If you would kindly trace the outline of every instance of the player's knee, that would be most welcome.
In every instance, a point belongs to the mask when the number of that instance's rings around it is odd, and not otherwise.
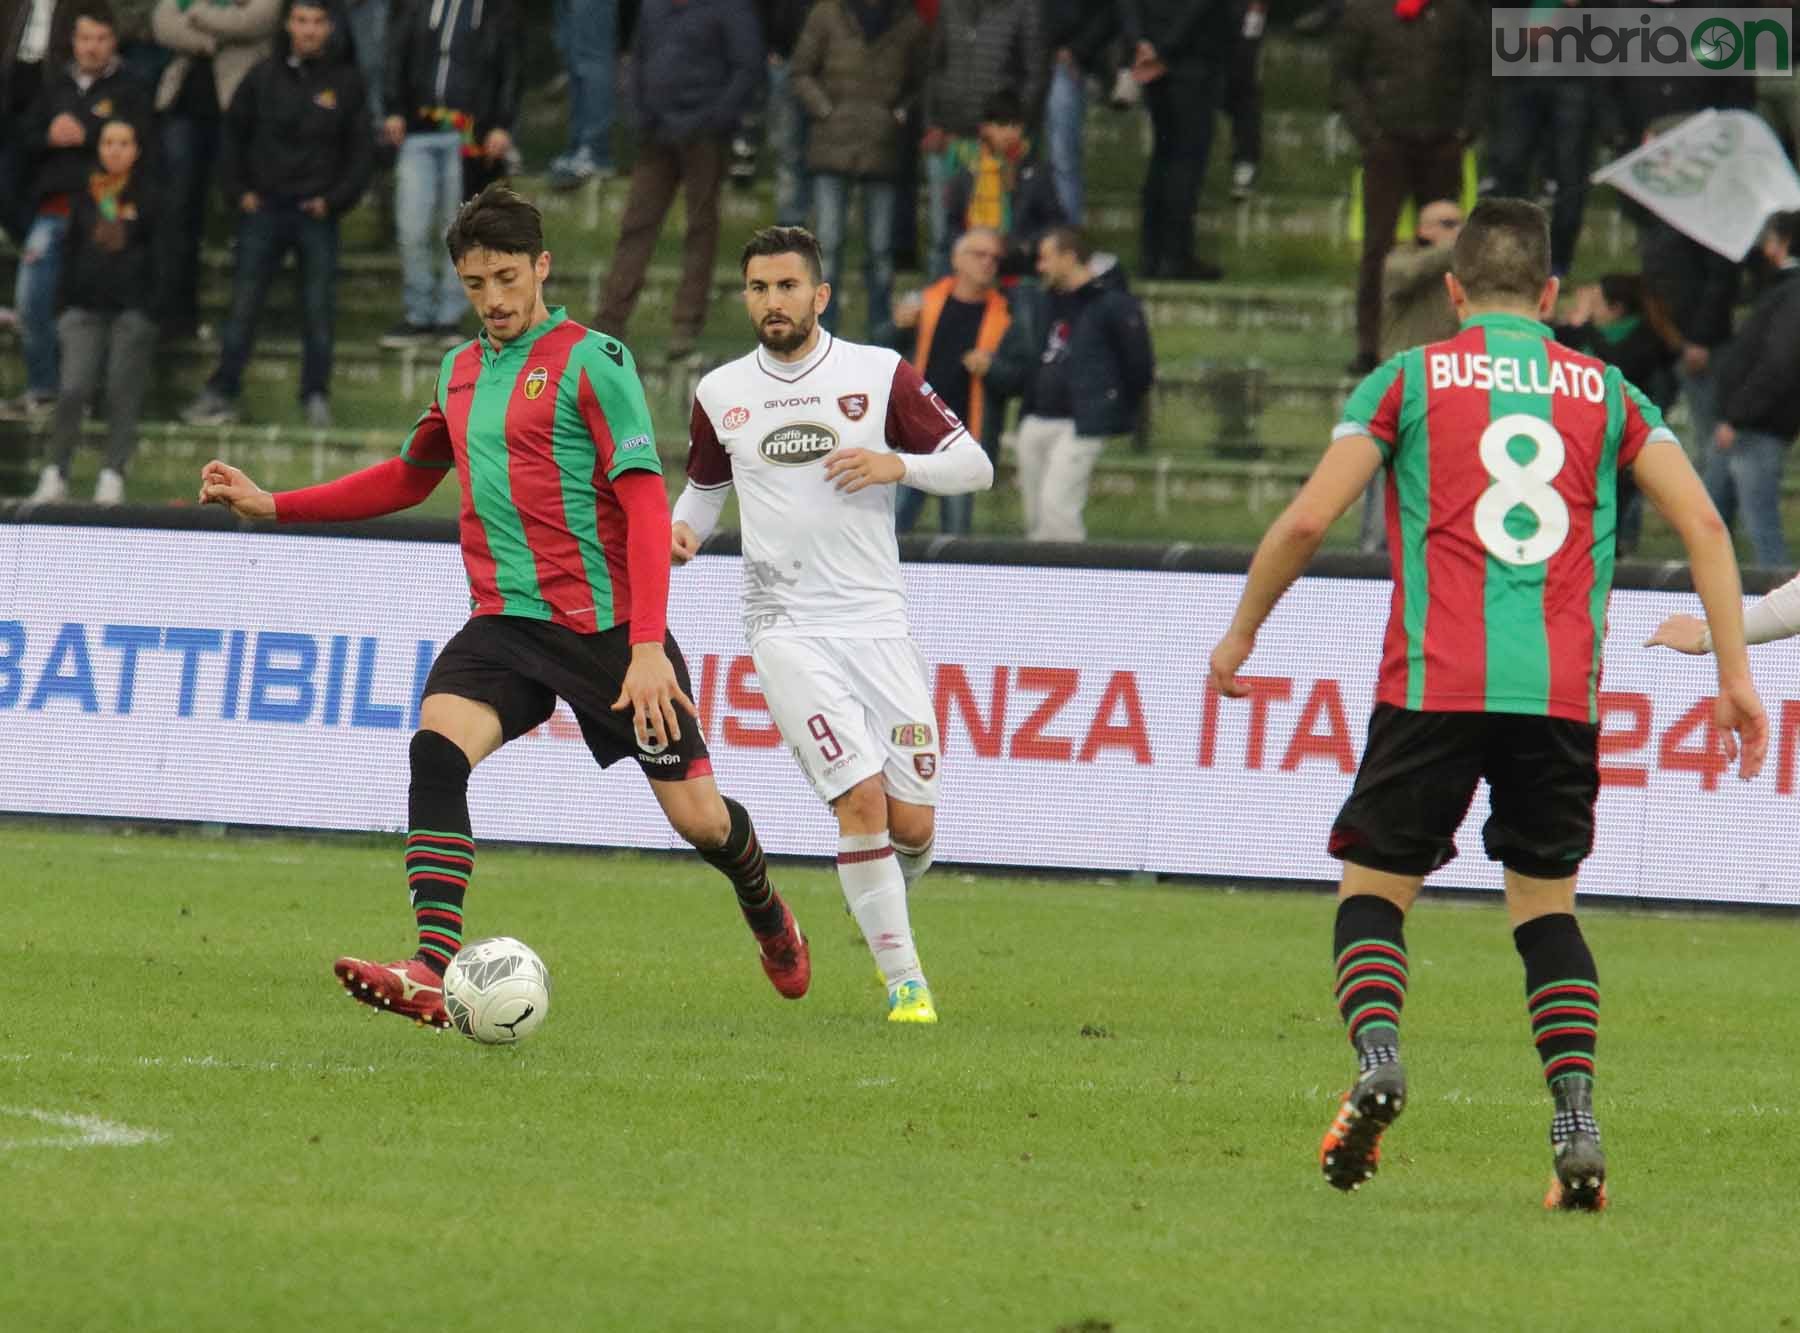
[[[441,733],[430,729],[422,729],[414,733],[409,748],[409,761],[412,781],[416,784],[447,786],[466,785],[471,771],[469,759],[460,746]]]
[[[864,834],[887,830],[887,801],[879,777],[872,777],[857,784],[834,800],[833,809],[843,833]]]
[[[666,810],[672,828],[685,841],[700,851],[713,851],[724,846],[729,839],[731,830],[730,814],[723,800],[716,798],[709,802],[692,801],[673,803]]]
[[[935,829],[934,810],[930,807],[900,804],[890,804],[887,812],[891,837],[897,848],[923,849],[932,843]]]

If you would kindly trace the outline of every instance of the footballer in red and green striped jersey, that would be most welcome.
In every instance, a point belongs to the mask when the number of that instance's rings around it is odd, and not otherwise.
[[[1649,440],[1673,440],[1657,409],[1613,367],[1555,343],[1550,328],[1521,314],[1493,313],[1473,316],[1453,339],[1401,352],[1363,380],[1350,397],[1333,438],[1363,434],[1375,441],[1386,464],[1387,520],[1393,592],[1376,696],[1382,702],[1417,710],[1522,713],[1596,722],[1598,683],[1618,516],[1618,477]]]
[[[1237,673],[1254,649],[1257,632],[1338,519],[1384,470],[1393,589],[1374,707],[1354,784],[1331,827],[1327,849],[1344,863],[1333,933],[1337,1004],[1360,1069],[1320,1147],[1319,1167],[1334,1188],[1356,1191],[1377,1172],[1382,1137],[1407,1103],[1399,1037],[1409,978],[1405,918],[1426,877],[1458,855],[1456,837],[1483,782],[1490,799],[1481,839],[1487,858],[1500,863],[1515,948],[1523,965],[1531,1032],[1552,1103],[1550,1208],[1596,1212],[1607,1204],[1606,1165],[1593,1099],[1600,990],[1595,962],[1575,915],[1577,873],[1594,844],[1599,774],[1598,682],[1614,566],[1620,472],[1625,470],[1683,541],[1720,664],[1714,719],[1728,751],[1742,738],[1742,776],[1753,777],[1766,754],[1767,726],[1745,656],[1739,581],[1729,533],[1660,413],[1612,367],[1557,344],[1544,322],[1556,305],[1547,214],[1530,200],[1486,199],[1475,207],[1456,241],[1445,289],[1461,324],[1456,336],[1399,353],[1355,388],[1324,458],[1257,548],[1232,621],[1210,656],[1210,685],[1229,698],[1251,693]]]
[[[810,985],[810,957],[804,935],[772,883],[749,813],[717,790],[704,736],[696,724],[689,673],[665,619],[673,540],[668,501],[649,411],[629,351],[612,336],[583,327],[543,300],[551,265],[537,207],[498,183],[464,205],[445,236],[448,253],[483,328],[481,336],[445,353],[432,397],[398,456],[321,485],[270,495],[237,469],[215,459],[202,469],[201,502],[227,504],[240,516],[288,523],[365,520],[420,504],[454,468],[461,483],[459,537],[472,600],[471,619],[437,652],[419,702],[419,728],[410,740],[406,865],[418,943],[414,956],[387,964],[340,956],[333,970],[352,999],[438,1028],[450,1025],[442,979],[463,939],[463,906],[477,860],[467,792],[472,770],[505,744],[548,721],[560,700],[572,710],[584,742],[602,768],[631,758],[646,777],[671,828],[730,881],[766,974],[781,996],[798,999]]]
[[[629,352],[617,340],[584,327],[554,306],[545,321],[501,346],[479,338],[444,355],[434,399],[416,423],[400,457],[417,468],[456,469],[461,484],[460,539],[475,615],[503,615],[550,621],[586,633],[631,619],[631,587],[625,559],[625,514],[612,483],[629,469],[661,475],[649,410]]]

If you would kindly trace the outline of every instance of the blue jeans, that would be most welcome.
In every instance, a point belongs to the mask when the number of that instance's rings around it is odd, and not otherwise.
[[[973,493],[939,497],[940,511],[940,532],[945,535],[967,535],[972,531]],[[913,530],[930,496],[925,492],[900,484],[896,504],[896,532],[907,533]]]
[[[19,320],[28,392],[35,396],[53,398],[59,393],[60,371],[56,307],[64,240],[68,225],[68,217],[46,214],[35,217],[27,235],[16,277],[14,302]]]
[[[415,326],[430,327],[461,322],[467,306],[460,281],[443,248],[442,240],[462,202],[463,176],[460,136],[447,132],[408,133],[399,151],[396,169],[396,225],[403,269],[403,290],[406,319]]]
[[[1741,510],[1757,567],[1785,570],[1789,561],[1781,523],[1781,482],[1789,441],[1773,434],[1740,429],[1730,450],[1722,450],[1709,442],[1703,479],[1720,515],[1730,525]]]
[[[166,113],[161,122],[159,140],[162,157],[158,164],[166,210],[158,234],[160,320],[165,328],[182,329],[198,324],[199,262],[207,199],[219,146],[222,119]]]
[[[362,0],[349,9],[348,24],[355,51],[356,65],[365,85],[366,103],[371,119],[372,130],[380,130],[384,117],[383,107],[386,33],[390,0]]]
[[[814,201],[817,218],[817,236],[822,253],[826,281],[837,292],[848,228],[849,192],[855,186],[861,186],[864,230],[864,289],[867,295],[868,330],[872,331],[889,321],[894,277],[893,238],[897,188],[889,181],[861,180],[834,173],[818,173],[813,176]],[[836,333],[841,303],[834,299],[819,321],[829,330]]]
[[[564,60],[569,82],[568,152],[572,155],[585,147],[598,165],[612,167],[612,130],[615,112],[614,77],[616,57],[617,0],[554,0],[554,37]]]
[[[1085,191],[1083,164],[1083,130],[1087,103],[1085,79],[1079,68],[1072,69],[1059,63],[1054,69],[1045,106],[1045,129],[1050,163],[1058,199],[1066,219],[1072,225],[1080,225],[1084,213]]]
[[[1714,377],[1711,367],[1697,375],[1691,375],[1677,366],[1676,376],[1681,399],[1686,405],[1690,426],[1687,451],[1697,468],[1703,469],[1713,449],[1713,435],[1718,421]]]
[[[254,348],[256,325],[272,281],[288,251],[296,253],[302,322],[301,400],[328,392],[332,366],[339,228],[336,218],[316,219],[301,212],[296,202],[265,199],[257,213],[239,213],[231,310],[221,335],[221,358],[207,388],[225,398],[235,400]]]
[[[806,163],[809,134],[809,124],[803,105],[792,90],[790,67],[785,60],[770,61],[766,121],[766,141],[774,163],[775,217],[778,226],[805,225],[812,190]]]

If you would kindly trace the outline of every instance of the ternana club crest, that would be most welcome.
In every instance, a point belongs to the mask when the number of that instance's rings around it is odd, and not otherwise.
[[[856,393],[840,396],[836,402],[846,417],[853,422],[859,421],[866,415],[869,405],[869,396],[865,393]]]
[[[527,374],[524,384],[524,395],[529,400],[535,400],[543,393],[548,381],[548,367],[539,366],[531,369]]]

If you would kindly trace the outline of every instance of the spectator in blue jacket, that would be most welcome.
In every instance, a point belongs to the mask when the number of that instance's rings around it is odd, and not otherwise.
[[[1013,295],[1013,320],[988,371],[988,384],[997,392],[1023,398],[1017,435],[1018,473],[1028,539],[1082,541],[1085,537],[1083,517],[1092,471],[1108,437],[1133,432],[1144,397],[1154,379],[1154,358],[1144,312],[1127,289],[1123,271],[1111,256],[1096,256],[1081,230],[1063,225],[1047,231],[1038,244],[1038,268],[1042,286],[1022,285]]]
[[[594,323],[600,330],[622,338],[639,297],[655,243],[677,189],[685,191],[686,213],[682,278],[675,298],[669,360],[690,360],[706,317],[720,226],[720,191],[729,153],[729,139],[766,75],[763,39],[754,9],[738,0],[644,0],[635,31],[631,78],[641,140],[622,219],[620,236]]]

